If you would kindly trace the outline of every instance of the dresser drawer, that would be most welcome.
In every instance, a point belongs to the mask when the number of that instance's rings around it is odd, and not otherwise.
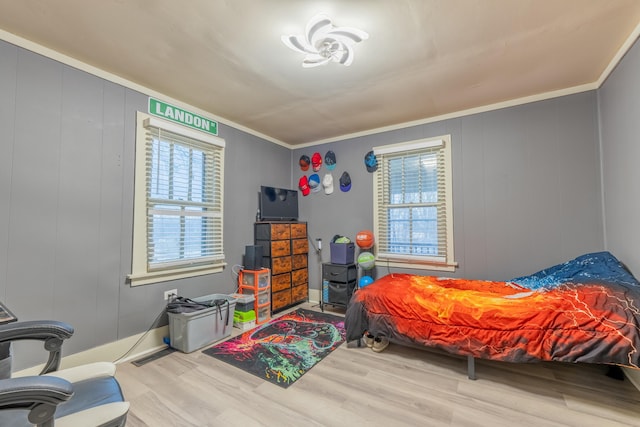
[[[356,280],[357,276],[357,269],[355,265],[326,264],[323,264],[323,279],[333,282],[342,282],[344,283]]]
[[[272,294],[272,310],[275,311],[291,304],[291,290],[286,290]]]
[[[308,266],[308,262],[307,255],[305,254],[298,254],[292,256],[292,270],[296,270],[298,269],[305,268]]]
[[[302,301],[306,301],[308,298],[308,287],[307,285],[303,285],[301,286],[297,286],[292,288],[291,291],[291,301],[292,303],[296,303]]]
[[[305,284],[305,286],[308,282],[308,269],[304,268],[305,269],[293,270],[291,273],[291,280],[292,286],[296,286]]]
[[[272,258],[271,264],[272,274],[275,275],[283,273],[290,272],[292,265],[292,260],[290,256],[286,256],[284,257],[278,257]]]
[[[305,223],[295,223],[290,225],[291,233],[291,238],[294,239],[299,239],[301,238],[306,239],[307,237],[307,224]]]
[[[351,284],[330,282],[328,286],[328,303],[338,304],[345,305],[349,302],[353,288],[354,287],[349,285]]]
[[[287,272],[287,273],[275,275],[272,278],[271,286],[271,290],[273,293],[288,289],[291,287],[291,274]]]
[[[291,254],[290,249],[289,240],[273,240],[270,245],[271,249],[271,255],[269,256],[275,257],[279,257],[289,255]]]
[[[254,236],[255,240],[287,240],[291,238],[291,229],[289,223],[278,224],[280,223],[255,223],[255,234]]]
[[[291,249],[290,240],[275,240],[271,241],[267,240],[256,240],[254,244],[261,246],[263,249],[263,257],[273,257],[291,255]]]
[[[304,254],[308,253],[308,242],[306,238],[304,239],[295,239],[291,240],[292,254]]]

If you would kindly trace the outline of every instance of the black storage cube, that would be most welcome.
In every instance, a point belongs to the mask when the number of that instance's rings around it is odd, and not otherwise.
[[[348,302],[348,285],[345,283],[340,283],[330,282],[328,288],[328,299],[327,303],[334,304],[339,304],[346,305]]]
[[[355,264],[351,265],[340,265],[324,264],[323,269],[323,278],[331,282],[340,282],[347,283],[345,282],[355,281],[357,278],[357,269]]]

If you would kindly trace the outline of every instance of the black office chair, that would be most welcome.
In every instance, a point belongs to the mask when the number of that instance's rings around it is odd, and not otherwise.
[[[0,426],[23,427],[21,426],[55,427],[121,427],[125,425],[129,406],[115,377],[115,364],[108,362],[99,362],[62,370],[58,370],[61,359],[61,349],[64,341],[72,336],[74,329],[66,323],[53,321],[26,321],[0,325]],[[10,343],[19,340],[34,340],[43,342],[45,350],[49,352],[49,357],[40,375],[10,378],[11,364]]]

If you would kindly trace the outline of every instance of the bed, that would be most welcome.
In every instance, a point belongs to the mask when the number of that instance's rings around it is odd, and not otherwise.
[[[610,252],[599,252],[585,255],[530,275],[503,282],[390,273],[354,293],[347,308],[345,322],[347,341],[359,340],[365,331],[387,336],[392,343],[435,348],[467,357],[470,378],[475,379],[474,359],[478,358],[512,362],[558,361],[617,365],[638,369],[640,365],[640,284]]]

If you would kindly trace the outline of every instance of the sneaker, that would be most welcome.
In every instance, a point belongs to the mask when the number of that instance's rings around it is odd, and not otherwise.
[[[381,352],[386,349],[389,345],[389,340],[387,337],[383,336],[376,336],[374,340],[372,347],[371,347],[374,352]]]
[[[373,346],[374,340],[374,336],[368,333],[365,333],[363,336],[363,340],[365,344],[368,348],[371,348]]]

